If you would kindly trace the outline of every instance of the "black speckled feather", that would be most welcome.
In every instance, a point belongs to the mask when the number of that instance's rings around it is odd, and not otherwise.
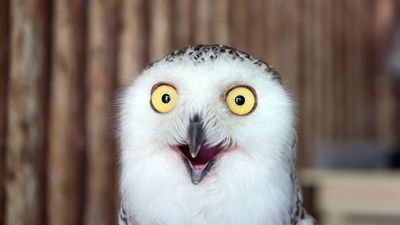
[[[146,69],[150,68],[156,63],[160,61],[173,62],[178,60],[182,60],[183,57],[188,58],[195,64],[214,62],[213,61],[222,56],[231,58],[233,60],[243,61],[246,60],[251,61],[254,65],[264,68],[262,69],[271,74],[273,78],[277,80],[281,83],[281,78],[278,72],[272,67],[267,63],[261,60],[254,58],[247,53],[243,52],[232,47],[221,45],[197,45],[195,46],[187,47],[174,51],[162,59],[158,61],[147,66]]]

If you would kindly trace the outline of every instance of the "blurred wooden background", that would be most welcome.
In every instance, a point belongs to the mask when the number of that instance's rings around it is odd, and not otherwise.
[[[118,206],[118,161],[113,122],[116,95],[147,63],[163,56],[173,49],[195,44],[219,43],[234,46],[270,63],[281,73],[284,83],[298,102],[299,134],[299,166],[309,166],[308,158],[316,142],[353,139],[371,139],[389,143],[393,140],[393,102],[390,79],[385,74],[384,61],[389,33],[400,13],[399,0],[280,0],[100,0],[0,0],[0,225],[79,225],[100,225],[113,224]]]

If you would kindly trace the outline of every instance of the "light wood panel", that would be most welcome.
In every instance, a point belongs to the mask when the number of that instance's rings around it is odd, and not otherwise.
[[[84,208],[83,199],[84,199],[85,171],[86,167],[84,163],[86,158],[85,147],[85,136],[86,132],[85,125],[85,79],[86,14],[86,6],[85,2],[77,0],[66,1],[60,0],[54,1],[53,14],[53,30],[54,34],[52,44],[52,64],[51,91],[49,123],[49,139],[48,180],[48,213],[47,220],[48,224],[69,225],[82,224]]]
[[[116,84],[117,64],[117,42],[118,38],[116,26],[115,25],[118,21],[118,12],[119,2],[116,0],[92,0],[89,6],[87,68],[87,92],[86,115],[86,149],[87,159],[85,224],[90,225],[103,225],[114,224],[117,210],[117,203],[116,198],[117,188],[114,184],[118,181],[117,177],[118,173],[115,169],[116,154],[117,152],[114,143],[113,127],[111,125],[113,116],[112,111],[112,101],[114,98],[114,92]]]
[[[147,14],[148,1],[144,0],[126,0],[121,2],[121,7],[119,12],[121,17],[121,33],[119,45],[118,78],[118,82],[119,86],[124,86],[128,85],[144,66],[148,60],[148,53],[147,51],[149,43],[148,38],[148,27],[149,22],[146,20]]]
[[[48,6],[49,2],[45,0],[34,0],[30,1],[10,1],[10,46],[9,77],[7,87],[7,139],[5,163],[6,179],[5,185],[6,193],[5,225],[37,225],[45,223],[45,213],[46,209],[45,198],[46,166],[45,162],[47,153],[46,149],[47,133],[47,105],[48,101],[49,59],[49,21],[50,11]]]

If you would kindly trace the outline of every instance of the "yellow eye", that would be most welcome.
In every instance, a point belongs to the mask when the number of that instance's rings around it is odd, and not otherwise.
[[[172,110],[176,103],[177,97],[177,93],[176,89],[172,86],[167,84],[158,84],[153,87],[151,95],[151,105],[154,110],[160,113],[166,113]]]
[[[257,103],[255,93],[253,89],[249,87],[243,86],[237,86],[228,91],[226,98],[226,102],[231,112],[235,114],[240,116],[249,114],[250,113],[255,109]]]

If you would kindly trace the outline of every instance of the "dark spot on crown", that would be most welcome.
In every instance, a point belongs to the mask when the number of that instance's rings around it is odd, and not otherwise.
[[[246,60],[265,71],[272,76],[272,80],[278,80],[281,84],[281,78],[278,72],[267,63],[259,59],[254,59],[250,54],[241,51],[234,48],[222,45],[196,45],[198,46],[187,47],[174,51],[159,61],[166,60],[165,61],[171,63],[177,59],[181,61],[185,58],[197,65],[201,63],[209,62],[213,62],[220,57],[229,58],[234,61],[238,61],[242,62]],[[146,69],[151,67],[158,62],[158,61],[147,66]]]

